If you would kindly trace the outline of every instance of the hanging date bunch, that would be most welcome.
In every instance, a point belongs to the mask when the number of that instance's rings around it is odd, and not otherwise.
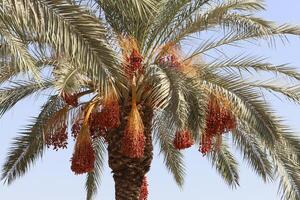
[[[82,127],[83,121],[83,120],[79,118],[80,119],[75,120],[75,121],[72,126],[71,131],[71,135],[73,138],[75,140],[79,134]]]
[[[159,64],[164,65],[168,67],[176,69],[180,69],[182,66],[181,62],[179,60],[178,56],[177,56],[173,54],[169,54],[165,55],[159,58]]]
[[[78,105],[78,99],[77,94],[74,94],[63,91],[61,94],[61,96],[65,102],[67,104],[73,107],[77,107]]]
[[[54,150],[58,151],[59,149],[63,149],[67,148],[67,143],[68,145],[67,139],[68,141],[67,125],[64,123],[60,124],[59,123],[58,127],[55,127],[55,130],[51,132],[46,133],[45,136],[45,143],[48,148],[49,148],[53,147],[53,151]]]
[[[131,110],[129,114],[127,122],[122,140],[122,153],[126,156],[127,156],[131,158],[139,158],[143,157],[144,153],[145,142],[144,129],[144,125],[137,107],[136,100],[136,85],[135,78],[133,78],[132,89],[132,101]]]
[[[194,144],[194,140],[191,134],[188,130],[183,130],[181,131],[177,131],[173,142],[174,147],[179,150],[185,149],[190,147]]]
[[[93,119],[93,115],[91,113],[90,122],[89,120],[89,125],[90,137],[93,139],[99,138],[100,136],[104,136],[105,132],[105,130],[101,128],[101,129],[97,127],[93,125],[95,123]],[[77,119],[72,126],[71,131],[72,131],[71,136],[76,140],[80,132],[83,125],[83,120],[81,119]]]
[[[147,200],[148,198],[148,192],[149,194],[148,189],[148,185],[147,178],[148,177],[144,176],[142,184],[140,190],[139,200]]]
[[[172,68],[180,70],[179,69],[183,66],[181,62],[180,56],[179,47],[174,44],[170,43],[169,43],[165,45],[161,48],[160,54],[159,52],[158,62],[161,66],[162,65]]]
[[[93,148],[92,141],[88,124],[89,117],[94,105],[90,105],[92,106],[89,106],[87,111],[86,111],[84,120],[82,126],[78,135],[76,139],[76,141],[73,155],[71,159],[71,169],[76,175],[91,172],[94,168],[95,157],[95,153]]]
[[[143,58],[139,50],[138,45],[135,39],[131,38],[121,38],[121,45],[123,52],[124,62],[125,62],[124,66],[126,74],[131,78],[135,75],[141,74],[144,72],[143,65]]]
[[[95,113],[99,113],[98,112],[96,108],[95,111],[94,109],[90,115],[89,122],[88,121],[89,125],[90,137],[93,139],[95,139],[101,136],[104,136],[105,131],[104,128],[97,128],[100,126],[96,125],[95,118]],[[79,116],[74,122],[71,129],[71,135],[76,141],[76,139],[80,133],[81,130],[83,126],[83,118]]]
[[[118,128],[120,124],[120,108],[117,96],[116,96],[115,92],[111,91],[110,91],[108,95],[104,98],[102,104],[97,105],[97,108],[91,113],[90,122],[89,120],[91,134],[95,136],[99,135],[103,135],[106,132],[112,129]]]
[[[230,107],[230,103],[225,99],[221,97],[218,98],[214,96],[213,95],[210,99],[208,106],[208,112],[206,122],[206,127],[205,132],[202,136],[201,141],[200,152],[204,155],[205,155],[212,150],[213,145],[215,145],[220,146],[222,135],[231,131],[236,128],[236,119],[234,115],[232,113]]]

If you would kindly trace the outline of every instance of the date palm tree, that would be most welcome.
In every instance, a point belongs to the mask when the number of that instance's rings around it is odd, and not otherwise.
[[[182,185],[185,172],[182,149],[195,145],[209,159],[216,170],[231,187],[239,186],[238,164],[229,146],[237,146],[245,160],[265,182],[279,178],[279,188],[285,200],[300,200],[300,141],[275,113],[263,95],[270,92],[300,104],[299,72],[289,66],[271,64],[261,56],[231,55],[232,46],[239,47],[248,42],[266,41],[269,45],[273,45],[276,38],[286,41],[288,35],[300,35],[300,28],[289,24],[278,25],[255,16],[257,12],[265,9],[264,2],[260,0],[131,0],[124,1],[106,0],[1,0],[0,15],[1,54],[0,93],[0,115],[4,114],[20,101],[31,95],[48,97],[39,114],[14,140],[2,169],[2,180],[9,184],[27,172],[48,147],[56,149],[65,148],[67,144],[67,130],[71,131],[76,141],[71,167],[75,174],[87,173],[86,183],[87,199],[92,199],[96,193],[103,169],[104,155],[108,151],[108,160],[115,183],[115,199],[120,200],[130,200],[147,199],[145,176],[151,165],[154,143],[164,157],[164,163],[180,187]],[[233,143],[228,143],[224,138],[232,138]]]

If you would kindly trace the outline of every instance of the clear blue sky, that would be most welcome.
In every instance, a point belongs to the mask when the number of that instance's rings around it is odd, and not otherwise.
[[[247,165],[240,162],[241,187],[235,190],[231,190],[218,175],[205,158],[202,157],[195,148],[185,151],[187,174],[184,187],[181,191],[175,184],[171,176],[163,166],[162,158],[155,154],[155,158],[150,172],[148,176],[150,187],[150,193],[149,200],[169,199],[176,200],[188,199],[189,200],[203,199],[216,200],[220,199],[229,200],[278,200],[281,198],[277,194],[277,184],[272,183],[264,184],[252,171]],[[81,200],[85,199],[84,183],[85,176],[76,176],[71,172],[69,160],[72,153],[72,147],[67,150],[58,152],[48,151],[25,176],[18,180],[9,187],[0,184],[0,199],[3,200],[69,200]],[[7,151],[13,137],[15,137],[19,129],[28,122],[29,118],[37,113],[39,106],[41,102],[32,97],[20,103],[10,112],[5,115],[0,121],[0,164],[3,164]],[[300,4],[299,0],[267,0],[267,11],[261,14],[265,18],[279,22],[287,22],[300,25]],[[300,38],[290,38],[290,44],[285,46],[278,44],[277,49],[268,49],[264,47],[259,48],[254,46],[249,50],[256,54],[262,54],[270,58],[269,60],[276,64],[289,63],[293,66],[300,67]],[[274,99],[273,104],[278,111],[294,129],[300,131],[300,107]],[[114,187],[109,168],[106,167],[100,190],[96,199],[110,200],[114,200]]]

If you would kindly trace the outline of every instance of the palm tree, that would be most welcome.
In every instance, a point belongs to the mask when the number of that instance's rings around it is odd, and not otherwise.
[[[0,112],[1,116],[23,99],[34,94],[38,97],[47,93],[48,97],[40,112],[13,142],[2,170],[2,180],[9,184],[19,177],[25,174],[48,147],[57,150],[67,147],[68,129],[76,140],[71,168],[76,174],[87,173],[86,185],[87,199],[91,199],[96,193],[104,163],[104,153],[108,151],[109,163],[115,183],[116,200],[134,200],[147,198],[147,185],[145,175],[150,170],[154,142],[164,157],[165,164],[180,187],[183,183],[184,174],[183,155],[182,150],[193,145],[198,147],[200,152],[209,159],[218,172],[230,186],[235,187],[239,185],[238,165],[224,137],[231,137],[234,145],[239,149],[244,158],[258,175],[265,181],[271,181],[278,177],[283,199],[292,200],[300,200],[300,141],[275,113],[262,95],[268,92],[275,93],[296,103],[300,103],[299,74],[296,70],[285,65],[273,65],[260,56],[228,55],[231,46],[243,45],[244,41],[265,41],[272,45],[277,37],[285,41],[287,35],[300,35],[300,28],[288,24],[278,25],[255,16],[257,12],[265,9],[263,0],[129,0],[125,1],[105,0],[87,0],[83,1],[69,0],[2,0],[0,27],[1,39]],[[257,72],[266,74],[257,78]]]

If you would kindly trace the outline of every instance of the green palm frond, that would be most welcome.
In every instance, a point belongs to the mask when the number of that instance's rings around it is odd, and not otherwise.
[[[24,12],[24,8],[30,11],[36,16],[44,16],[41,18],[29,16],[22,19],[24,21],[31,24],[30,28],[45,41],[54,46],[58,53],[76,59],[82,69],[88,73],[92,79],[101,83],[101,89],[107,88],[108,80],[113,80],[117,78],[122,82],[123,76],[117,61],[118,60],[113,50],[108,44],[106,37],[107,31],[102,21],[88,14],[85,10],[78,6],[63,2],[57,3],[51,0],[43,1],[34,1],[28,0],[20,2],[12,0],[9,2],[16,13]],[[20,20],[18,17],[16,20]]]
[[[206,102],[207,98],[206,93],[200,82],[193,78],[187,77],[182,73],[175,71],[164,66],[155,66],[150,67],[152,74],[147,74],[149,79],[153,82],[153,90],[149,92],[149,99],[153,102],[165,102],[160,104],[167,106],[161,107],[172,119],[176,125],[177,129],[189,129],[193,134],[195,140],[198,141],[199,137],[204,129],[205,122]]]
[[[130,0],[125,2],[123,1],[119,1],[117,2],[113,0],[98,0],[97,2],[103,11],[104,11],[105,19],[117,34],[125,35],[129,35],[135,37],[139,41],[143,40],[144,35],[147,28],[148,19],[153,16],[154,16],[157,11],[157,7],[158,1],[156,0]]]
[[[286,24],[278,26],[276,26],[272,27],[269,34],[265,34],[253,32],[241,33],[230,32],[226,34],[222,37],[221,38],[217,37],[212,39],[208,39],[206,40],[201,44],[200,44],[198,48],[194,50],[192,54],[186,58],[186,60],[190,59],[196,56],[207,53],[207,52],[224,46],[235,45],[239,43],[237,42],[254,41],[260,39],[266,39],[263,37],[269,36],[273,36],[270,38],[272,38],[271,42],[274,42],[275,37],[285,38],[286,35],[296,35],[294,36],[300,35],[300,29],[298,26],[294,26]]]
[[[142,89],[146,89],[144,88],[148,86],[149,88],[151,85],[151,91],[147,92],[144,94],[140,94],[140,91],[138,91],[138,95],[140,95],[143,100],[148,103],[153,107],[164,108],[168,105],[171,91],[170,90],[171,88],[169,79],[166,73],[156,65],[152,65],[147,68],[145,72],[144,85]]]
[[[2,24],[1,26],[0,24],[0,32],[1,38],[2,36],[8,46],[6,47],[13,56],[12,58],[16,64],[14,67],[18,67],[17,71],[21,71],[26,72],[24,71],[31,72],[35,77],[35,78],[39,79],[40,77],[38,70],[36,67],[35,62],[36,64],[36,59],[31,55],[30,55],[28,46],[18,37],[13,33],[9,30]],[[10,18],[7,20],[11,20]]]
[[[272,164],[269,159],[264,147],[258,142],[255,136],[256,135],[251,134],[249,130],[247,131],[244,130],[242,125],[238,125],[237,129],[233,132],[233,139],[236,145],[240,151],[242,153],[243,157],[253,169],[256,173],[262,177],[264,181],[271,180],[273,179],[273,171]]]
[[[285,64],[279,65],[275,65],[266,61],[266,59],[262,57],[249,56],[245,56],[241,55],[240,56],[236,56],[223,60],[224,59],[219,59],[206,64],[202,64],[202,67],[206,67],[212,69],[231,70],[232,68],[231,74],[235,70],[252,73],[254,69],[255,72],[260,72],[260,71],[269,73],[273,73],[276,75],[282,75],[293,80],[300,80],[300,74],[297,70],[296,68],[290,67]]]
[[[281,136],[280,142],[282,147],[287,150],[289,155],[294,159],[300,161],[300,140],[299,136],[295,135],[288,127],[284,127],[283,125]]]
[[[259,118],[259,116],[264,116],[260,119],[264,121],[266,127],[265,131],[261,130],[257,127],[258,128],[253,127],[251,121],[244,121],[240,114],[236,113],[239,120],[243,121],[248,127],[250,131],[256,133],[259,137],[259,141],[268,149],[271,156],[276,169],[277,175],[281,178],[280,184],[280,188],[282,192],[284,198],[289,199],[297,199],[297,191],[299,188],[298,177],[295,173],[298,169],[298,163],[297,159],[299,156],[299,149],[294,146],[300,143],[295,137],[290,136],[290,130],[281,124],[281,121],[271,112],[266,110],[266,105],[258,98],[259,96],[252,92],[252,97],[251,94],[251,90],[243,90],[248,87],[243,84],[234,89],[234,93],[245,102],[249,103],[252,107],[251,109],[256,108],[256,112],[255,116]],[[274,135],[273,142],[269,143],[271,138],[267,139],[266,133],[272,131]],[[234,110],[239,108],[242,113],[244,108],[239,107],[239,103],[234,105]],[[235,84],[231,82],[230,84],[233,88]],[[283,149],[287,149],[283,152],[276,152],[280,150],[283,151]],[[236,101],[233,99],[229,100],[234,103]],[[227,95],[221,91],[223,90],[217,90],[225,95]],[[225,84],[225,82],[222,82],[222,88]],[[229,83],[231,81],[228,79],[225,80]],[[259,124],[258,120],[255,124]]]
[[[231,187],[235,187],[239,186],[239,185],[238,164],[236,160],[230,152],[227,145],[223,142],[220,148],[211,152],[208,154],[208,158],[216,169],[217,171],[222,177]]]
[[[17,67],[14,67],[13,63],[9,62],[2,62],[0,65],[0,84],[1,84],[9,80],[14,77],[21,72],[20,71]]]
[[[96,195],[98,188],[100,184],[102,172],[103,172],[104,162],[104,158],[106,151],[106,149],[104,141],[102,139],[98,139],[94,141],[94,148],[96,157],[95,166],[93,171],[87,174],[86,181],[86,188],[87,194],[86,199],[88,200],[92,200],[95,195]]]
[[[4,165],[2,169],[2,179],[9,184],[13,182],[17,178],[23,175],[27,172],[30,167],[37,159],[43,155],[44,148],[45,146],[43,140],[43,130],[46,122],[53,117],[53,115],[61,109],[62,109],[64,105],[60,98],[56,96],[51,96],[48,101],[42,108],[42,110],[38,117],[34,119],[32,123],[30,124],[21,132],[19,136],[15,138],[9,151]]]
[[[298,85],[292,86],[288,86],[274,82],[275,81],[267,81],[269,82],[255,83],[250,83],[249,85],[253,87],[257,87],[263,89],[264,89],[274,94],[274,93],[281,94],[280,97],[282,96],[289,100],[298,104],[300,103],[300,86]]]
[[[181,187],[183,186],[185,171],[185,169],[183,161],[183,154],[179,151],[174,148],[173,143],[173,137],[176,131],[176,126],[173,121],[167,113],[164,113],[157,111],[153,123],[153,134],[155,142],[158,143],[160,149],[160,153],[163,154],[164,158],[164,162],[167,168],[172,174],[177,184]]]
[[[25,72],[20,71],[21,67],[19,67],[17,61],[16,63],[12,57],[10,61],[6,61],[0,62],[0,85],[6,82],[11,81],[15,79],[17,79],[23,76]],[[40,60],[35,63],[35,65],[36,69],[40,70],[46,67],[47,66],[54,66],[58,63],[54,60],[50,59],[43,59],[45,60]]]
[[[173,115],[173,119],[178,127],[179,129],[186,128],[190,128],[195,131],[195,139],[199,138],[199,132],[203,129],[204,123],[204,118],[206,110],[206,95],[201,83],[193,77],[188,77],[183,73],[168,68],[163,66],[159,66],[164,72],[167,76],[170,86],[170,91],[168,101],[169,101],[168,105],[164,110],[169,113]],[[193,118],[194,122],[191,122],[188,120]],[[198,124],[192,124],[196,122]],[[191,127],[188,126],[191,125]]]
[[[12,85],[5,87],[0,89],[0,116],[2,115],[10,109],[17,103],[26,97],[27,97],[39,91],[47,89],[53,86],[53,83],[50,81],[45,81],[41,83],[34,81],[19,81],[17,82],[12,82]]]
[[[145,48],[144,50],[146,55],[150,55],[160,46],[164,44],[173,31],[179,28],[181,23],[184,23],[185,20],[189,20],[193,14],[207,4],[208,4],[213,0],[202,0],[198,1],[184,0],[177,1],[161,1],[161,4],[157,7],[159,7],[157,14],[153,20],[149,27],[148,34],[148,38],[145,42]]]
[[[79,68],[75,66],[71,63],[66,60],[60,60],[57,64],[53,71],[53,74],[55,78],[54,87],[55,87],[57,91],[64,91],[72,93],[78,91],[79,91],[85,86],[87,86],[87,84],[90,80],[89,78],[82,73],[81,73]]]
[[[264,9],[264,5],[260,2],[256,1],[228,1],[218,5],[211,4],[206,12],[200,12],[196,13],[196,16],[189,16],[186,20],[181,22],[173,28],[176,31],[171,34],[173,35],[168,35],[169,40],[179,41],[185,37],[198,32],[209,29],[213,27],[218,26],[229,27],[230,29],[234,27],[238,28],[238,30],[243,29],[245,30],[246,26],[245,20],[241,23],[241,19],[238,21],[237,19],[233,20],[233,12],[244,10],[251,11],[255,11]],[[250,26],[249,20],[247,26]],[[257,25],[255,29],[257,31]],[[236,16],[239,14],[235,14]]]
[[[283,146],[279,146],[275,152],[269,151],[272,153],[270,153],[272,157],[275,164],[275,171],[279,178],[279,190],[282,194],[282,199],[287,200],[298,200],[300,197],[300,179],[299,172],[300,168],[299,163],[293,160],[288,156],[286,151],[280,150],[280,148],[284,148]]]
[[[186,96],[189,92],[189,86],[191,86],[184,75],[179,72],[169,69],[168,68],[164,66],[159,66],[161,67],[157,68],[164,76],[163,78],[167,79],[167,84],[162,85],[162,93],[161,93],[156,96],[163,96],[163,99],[167,99],[167,106],[163,109],[167,112],[172,114],[173,115],[173,119],[177,125],[179,129],[184,128],[184,126],[187,122],[188,117],[190,109],[189,105],[188,105],[186,100]],[[161,94],[165,94],[165,91],[168,91],[168,98]],[[163,88],[168,86],[170,88],[164,89],[166,88]],[[156,73],[155,76],[159,75],[160,74]],[[153,92],[151,96],[154,96]]]
[[[195,141],[196,142],[200,142],[200,137],[204,132],[206,124],[207,103],[209,98],[209,96],[207,92],[199,82],[193,79],[190,79],[190,82],[191,86],[189,86],[190,90],[189,94],[185,97],[190,107],[188,117],[187,123],[188,123],[187,127],[191,132]]]

